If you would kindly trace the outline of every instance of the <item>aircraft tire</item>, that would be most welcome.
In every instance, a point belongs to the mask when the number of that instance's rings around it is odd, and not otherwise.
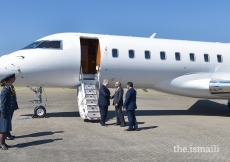
[[[34,111],[34,115],[38,117],[42,118],[46,116],[46,110],[44,106],[37,106],[39,107],[35,107]]]

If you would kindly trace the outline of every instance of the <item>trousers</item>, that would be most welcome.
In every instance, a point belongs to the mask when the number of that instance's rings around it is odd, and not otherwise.
[[[105,125],[105,121],[107,116],[108,110],[108,106],[99,106],[100,110],[101,119],[100,122],[101,125]]]
[[[122,110],[122,105],[116,107],[115,105],[116,119],[116,123],[119,124],[124,125],[125,123],[124,116]]]
[[[135,110],[127,110],[128,122],[129,128],[127,128],[132,130],[133,129],[138,129],[138,126],[135,114]]]

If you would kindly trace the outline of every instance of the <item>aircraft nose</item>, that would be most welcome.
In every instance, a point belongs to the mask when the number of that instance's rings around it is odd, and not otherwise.
[[[10,62],[9,57],[5,56],[1,56],[0,59],[0,80],[4,78],[6,75],[10,74],[11,71],[10,66]]]

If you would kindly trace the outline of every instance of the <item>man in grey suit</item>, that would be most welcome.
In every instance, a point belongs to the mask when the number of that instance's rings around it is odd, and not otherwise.
[[[123,95],[124,91],[122,87],[121,88],[121,84],[118,80],[115,84],[116,90],[114,95],[110,97],[112,98],[110,99],[114,99],[113,102],[114,107],[115,105],[116,119],[117,120],[115,125],[121,125],[119,126],[124,127],[126,124],[124,118],[124,116],[122,112],[123,100]]]

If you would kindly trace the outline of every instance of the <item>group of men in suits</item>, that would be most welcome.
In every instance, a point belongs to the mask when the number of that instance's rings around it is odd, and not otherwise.
[[[128,129],[125,129],[125,131],[138,131],[138,126],[137,121],[135,115],[135,109],[137,109],[136,100],[136,91],[133,87],[133,83],[132,82],[128,82],[127,84],[127,88],[128,90],[125,97],[125,101],[123,104],[123,97],[124,91],[122,87],[121,88],[121,84],[118,80],[115,84],[116,91],[115,92],[111,97],[109,89],[107,88],[109,84],[109,81],[105,79],[103,82],[102,86],[100,87],[99,94],[98,104],[100,109],[101,118],[100,122],[101,126],[106,126],[105,122],[107,115],[108,111],[108,107],[110,104],[110,99],[113,99],[113,104],[115,107],[116,117],[116,121],[115,125],[120,125],[120,127],[125,127],[126,125],[122,108],[125,109],[128,117]]]

